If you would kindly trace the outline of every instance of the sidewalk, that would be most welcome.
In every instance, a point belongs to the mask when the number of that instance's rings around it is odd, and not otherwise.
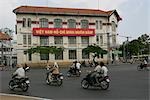
[[[41,98],[37,97],[25,96],[21,95],[9,94],[0,93],[0,100],[53,100],[51,99]]]

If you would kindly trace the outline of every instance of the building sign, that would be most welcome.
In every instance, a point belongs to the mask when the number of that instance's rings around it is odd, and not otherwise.
[[[86,29],[72,28],[33,28],[33,30],[32,31],[34,36],[94,36],[95,34],[95,29]]]

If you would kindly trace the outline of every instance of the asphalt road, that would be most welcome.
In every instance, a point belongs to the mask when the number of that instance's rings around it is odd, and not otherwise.
[[[6,71],[0,71],[0,92],[3,93],[18,94],[20,95],[33,96],[51,99],[56,100],[150,100],[149,95],[150,97],[150,90],[149,92],[150,87],[149,78],[149,71],[137,71],[136,66],[138,65],[136,64],[124,64],[122,65],[114,65],[108,66],[110,79],[111,80],[110,87],[108,90],[102,90],[94,88],[86,89],[81,88],[81,82],[82,78],[86,75],[86,70],[93,70],[93,68],[83,68],[81,77],[68,77],[64,76],[63,85],[59,87],[55,86],[50,86],[46,84],[45,79],[46,75],[45,74],[46,70],[44,69],[32,69],[27,73],[30,79],[31,85],[28,91],[27,92],[23,92],[19,90],[14,91],[10,91],[8,87],[8,84],[11,78],[11,75],[14,70]],[[61,69],[61,72],[65,75],[66,75],[67,69]]]

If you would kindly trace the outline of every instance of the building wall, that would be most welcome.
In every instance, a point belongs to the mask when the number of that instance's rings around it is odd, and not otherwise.
[[[39,24],[33,23],[32,22],[31,28],[27,27],[22,27],[22,23],[17,23],[17,57],[18,61],[16,62],[21,63],[30,62],[34,63],[41,62],[46,62],[44,61],[40,61],[40,56],[37,54],[32,54],[32,61],[28,61],[28,55],[26,55],[24,54],[24,50],[28,49],[32,47],[35,47],[40,45],[40,37],[32,35],[32,28],[39,27]],[[118,25],[117,20],[114,14],[109,18],[109,22],[108,22],[108,18],[104,17],[89,17],[83,16],[85,17],[77,16],[63,16],[45,15],[41,15],[23,14],[17,14],[16,20],[18,21],[22,21],[24,17],[25,18],[31,18],[31,20],[35,22],[39,22],[39,19],[42,18],[47,18],[49,22],[53,22],[56,18],[62,19],[63,22],[67,22],[68,19],[75,19],[77,23],[81,22],[81,20],[85,19],[89,21],[89,23],[95,23],[97,19],[97,21],[102,21],[102,23],[111,23],[113,21]],[[108,49],[107,46],[108,43],[107,38],[107,34],[109,31],[110,35],[115,35],[116,35],[116,31],[113,32],[111,28],[113,27],[110,25],[105,25],[103,24],[102,29],[96,29],[96,24],[91,24],[93,25],[89,25],[89,28],[95,29],[96,35],[94,36],[90,36],[89,39],[89,44],[96,44],[100,46],[104,49],[106,50]],[[82,60],[82,49],[86,47],[86,46],[84,47],[81,43],[81,37],[77,37],[77,46],[75,47],[69,47],[68,42],[68,37],[64,36],[63,39],[63,47],[66,48],[63,53],[64,57],[64,61],[71,61],[73,60],[69,60],[68,55],[68,50],[73,48],[77,49],[77,58],[78,60]],[[23,43],[23,35],[24,35],[27,34],[31,35],[31,45],[28,45],[28,42],[25,46]],[[54,42],[54,38],[55,37],[51,36],[49,38],[49,46],[51,46],[55,45]],[[51,54],[50,53],[49,58],[51,61],[55,60],[55,58],[53,54]],[[54,24],[49,23],[49,28],[54,28]],[[103,43],[100,43],[100,36],[104,37],[103,38]],[[63,24],[63,28],[67,28],[67,24]],[[76,25],[76,28],[80,28],[80,25]],[[97,36],[99,37],[99,41],[96,40]],[[105,54],[104,59],[107,59],[107,55],[106,56]],[[110,42],[112,42],[111,39],[112,37],[110,36]],[[92,56],[89,57],[92,58]],[[115,36],[114,38],[116,38]]]

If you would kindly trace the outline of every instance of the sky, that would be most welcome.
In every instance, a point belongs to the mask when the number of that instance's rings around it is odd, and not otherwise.
[[[116,9],[119,14],[123,20],[119,22],[117,33],[120,35],[116,38],[118,39],[118,43],[121,43],[125,41],[127,39],[124,37],[120,37],[123,36],[128,36],[132,38],[129,38],[129,42],[130,41],[137,38],[143,34],[147,34],[150,35],[150,4],[150,0],[0,0],[0,28],[4,28],[6,27],[11,29],[15,31],[16,17],[12,10],[22,5],[37,6],[59,7],[72,8],[80,8],[95,9],[106,10],[104,11],[112,10]]]

